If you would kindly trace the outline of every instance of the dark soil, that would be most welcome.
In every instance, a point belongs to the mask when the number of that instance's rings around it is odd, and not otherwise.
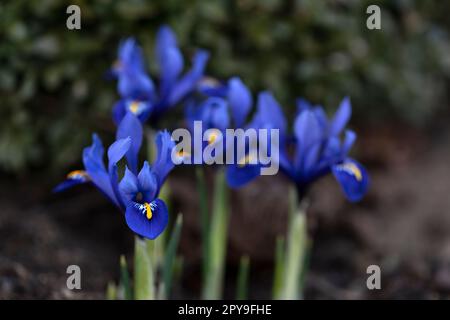
[[[435,139],[426,139],[415,131],[385,128],[360,139],[365,142],[356,152],[358,158],[369,167],[372,180],[371,191],[361,204],[347,203],[331,176],[316,183],[311,193],[311,206],[308,212],[310,234],[313,240],[313,247],[306,287],[305,297],[310,299],[409,298],[448,298],[450,294],[450,152],[448,135]],[[107,282],[118,279],[118,263],[120,254],[132,255],[133,236],[126,226],[119,212],[92,187],[80,187],[59,195],[51,195],[51,182],[34,177],[26,180],[1,179],[0,187],[0,299],[88,299],[103,298]],[[270,298],[275,237],[286,229],[287,195],[286,179],[279,177],[263,177],[238,192],[233,192],[226,288],[226,297],[233,298],[236,268],[241,254],[249,254],[251,258],[251,298]],[[185,259],[182,282],[175,288],[175,298],[199,298],[201,239],[198,225],[197,198],[192,173],[178,170],[171,178],[174,212],[182,208],[185,219],[180,250]],[[82,290],[72,292],[66,288],[66,268],[73,264],[80,265],[82,272]],[[366,286],[367,267],[373,264],[380,265],[382,273],[382,290],[368,290]]]

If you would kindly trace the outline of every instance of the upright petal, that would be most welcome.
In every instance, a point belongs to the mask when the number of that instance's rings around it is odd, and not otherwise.
[[[118,140],[111,145],[108,150],[108,156],[109,162],[108,167],[108,171],[110,182],[113,192],[120,207],[124,210],[125,208],[125,204],[119,189],[117,168],[117,164],[125,155],[131,147],[131,138],[130,137]]]
[[[127,207],[125,215],[127,224],[132,231],[141,236],[152,240],[158,237],[165,229],[168,223],[168,211],[167,207],[163,201],[158,198],[150,203],[146,203],[142,204],[138,203],[130,203]]]
[[[350,130],[346,130],[345,132],[345,136],[344,141],[342,145],[341,150],[342,156],[347,156],[354,143],[356,139],[356,134],[354,131]]]
[[[193,65],[190,71],[186,74],[175,84],[170,93],[168,101],[169,106],[172,106],[176,104],[187,95],[194,89],[198,82],[203,76],[205,67],[207,62],[209,58],[209,52],[201,50],[195,54],[194,58]]]
[[[165,130],[158,133],[155,140],[157,148],[157,156],[156,160],[153,165],[153,171],[158,179],[158,184],[162,185],[168,173],[173,169],[174,165],[171,158],[172,149],[176,146],[170,135],[168,131]]]
[[[286,133],[286,120],[282,111],[281,107],[270,92],[261,92],[258,97],[258,108],[256,116],[256,121],[258,126],[270,129],[272,128],[280,130],[280,136],[284,136]]]
[[[141,123],[137,117],[132,113],[128,112],[119,124],[116,135],[117,140],[123,139],[129,137],[131,138],[131,145],[126,155],[127,160],[132,172],[137,175],[138,167],[138,155],[140,148],[142,144],[143,133],[143,129]]]
[[[156,42],[156,56],[158,57],[159,61],[161,61],[165,54],[165,49],[170,48],[177,47],[177,42],[176,37],[174,33],[170,27],[166,25],[162,25],[159,29],[157,33]]]
[[[312,110],[305,110],[299,114],[295,120],[294,125],[294,132],[300,149],[304,150],[308,149],[311,145],[315,144],[321,141],[323,137],[323,132],[317,118]]]
[[[342,101],[340,105],[338,110],[337,110],[333,119],[330,126],[330,134],[333,135],[339,135],[342,130],[344,129],[348,122],[351,116],[351,106],[350,99],[347,97],[342,100]]]
[[[332,171],[335,177],[339,183],[346,197],[350,201],[355,202],[361,200],[366,193],[368,189],[369,183],[369,179],[368,174],[365,168],[360,164],[354,160],[348,158],[343,163],[337,164],[332,167]]]
[[[247,116],[250,111],[252,103],[252,98],[251,94],[249,90],[241,80],[240,78],[235,77],[230,80],[228,86],[228,99],[231,109],[232,113],[235,123],[235,127],[242,127],[244,124]]]
[[[130,137],[126,137],[126,138],[119,139],[116,141],[109,147],[108,152],[108,159],[109,163],[108,168],[110,168],[114,166],[123,158],[130,148],[132,142]]]
[[[157,179],[155,175],[151,170],[149,163],[146,160],[138,176],[138,183],[139,189],[143,196],[143,200],[147,202],[151,202],[155,198],[158,191],[158,184]]]
[[[99,137],[95,133],[93,136],[93,142],[91,146],[87,147],[83,150],[83,161],[85,169],[93,184],[107,196],[115,204],[119,207],[119,202],[117,201],[116,196],[113,190],[110,179],[108,173],[105,168],[103,160],[103,156],[104,150],[102,143]]]
[[[126,201],[125,205],[126,204],[131,201],[134,201],[136,197],[139,192],[138,184],[138,180],[134,173],[127,168],[129,167],[126,167],[124,176],[121,181],[119,185],[119,190],[124,201]]]
[[[154,89],[154,85],[150,77],[145,73],[141,71],[126,70],[119,75],[118,82],[118,91],[122,98],[139,99],[146,99],[153,100],[155,95]]]
[[[170,47],[165,50],[163,58],[162,56],[159,61],[160,69],[160,77],[161,81],[160,88],[160,93],[161,97],[165,98],[169,96],[171,88],[174,86],[178,77],[183,69],[184,64],[183,57],[180,51],[177,47]]]

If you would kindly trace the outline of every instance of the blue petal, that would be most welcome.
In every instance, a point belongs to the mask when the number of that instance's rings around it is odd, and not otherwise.
[[[141,71],[126,70],[119,75],[118,84],[118,90],[122,98],[139,99],[154,99],[155,94],[154,91],[154,85],[151,79],[148,75]]]
[[[136,116],[132,112],[128,112],[120,123],[117,130],[116,137],[117,140],[123,139],[129,137],[131,138],[131,145],[126,155],[128,163],[133,173],[137,174],[138,168],[138,154],[142,143],[143,133],[143,129],[141,123]]]
[[[160,73],[161,83],[160,88],[160,92],[162,97],[167,97],[170,93],[170,89],[172,88],[181,72],[183,70],[184,64],[183,57],[179,49],[175,47],[171,48],[166,49],[163,57],[161,58],[159,63],[161,68]]]
[[[141,49],[134,38],[127,38],[121,45],[119,49],[119,63],[123,64],[125,68],[129,69],[138,70],[143,70],[143,57]]]
[[[120,139],[116,141],[110,146],[108,150],[108,154],[109,168],[113,167],[114,166],[123,158],[130,148],[131,146],[131,142],[132,142],[130,137]]]
[[[126,167],[124,176],[121,181],[119,185],[119,189],[122,197],[126,202],[133,201],[136,197],[139,191],[138,184],[138,180],[134,173],[127,168],[129,167]]]
[[[127,207],[125,215],[126,221],[127,224],[132,231],[141,236],[152,240],[156,238],[163,232],[166,227],[168,223],[168,211],[167,207],[163,201],[158,198],[150,203],[152,210],[152,215],[151,219],[147,219],[145,207],[144,205],[137,203],[130,203]]]
[[[333,135],[339,135],[340,133],[345,127],[349,120],[351,116],[351,108],[350,99],[346,96],[341,103],[339,108],[335,114],[335,115],[331,123],[330,130],[330,134]]]
[[[122,99],[115,103],[112,113],[113,120],[116,125],[119,125],[126,113],[126,100]]]
[[[198,81],[202,78],[206,64],[209,58],[209,52],[201,50],[195,54],[194,58],[193,65],[190,71],[181,78],[174,86],[171,91],[169,96],[168,103],[171,107],[176,104],[187,95],[194,89]]]
[[[242,81],[238,78],[233,78],[229,81],[228,88],[228,99],[234,119],[235,123],[235,127],[242,127],[250,110],[252,103],[252,98],[251,94],[249,90]]]
[[[313,111],[305,110],[299,114],[295,120],[294,127],[294,131],[298,146],[298,150],[301,152],[305,152],[309,147],[321,141],[323,137],[323,131]]]
[[[210,115],[209,119],[203,119],[207,124],[208,128],[216,128],[222,130],[224,130],[229,127],[230,122],[228,110],[226,101],[220,98],[213,98],[208,99],[204,106],[204,110],[209,110],[209,115]]]
[[[80,170],[76,170],[68,174],[66,180],[65,180],[56,186],[53,190],[53,192],[60,192],[68,189],[76,185],[83,184],[89,182],[90,180],[86,172]]]
[[[199,92],[207,96],[212,96],[225,98],[226,97],[228,92],[228,88],[227,84],[218,80],[214,78],[205,76],[198,82],[197,87],[198,92]]]
[[[157,33],[156,42],[156,55],[160,61],[161,61],[165,54],[166,49],[168,48],[177,47],[177,42],[176,37],[174,33],[170,27],[166,25],[162,25],[159,29]]]
[[[257,164],[250,164],[242,166],[235,164],[232,165],[227,165],[226,170],[226,176],[227,184],[232,188],[238,188],[248,183],[260,175],[261,165]]]
[[[151,170],[150,166],[146,160],[141,170],[138,175],[139,191],[142,193],[144,201],[149,202],[155,198],[158,191],[158,184],[157,179],[155,175]]]
[[[174,167],[174,163],[172,161],[171,157],[172,149],[176,146],[170,135],[168,131],[165,130],[158,133],[155,140],[157,149],[157,156],[156,160],[153,165],[153,171],[157,177],[159,185],[162,185],[167,175],[172,169]]]
[[[355,202],[361,200],[366,193],[368,189],[369,183],[369,177],[367,172],[365,168],[359,163],[352,159],[346,159],[343,163],[337,164],[332,167],[332,171],[335,177],[339,183],[346,197],[350,201]]]
[[[90,147],[86,147],[83,151],[83,161],[85,169],[88,175],[95,186],[99,189],[117,205],[119,206],[119,202],[117,200],[111,184],[111,182],[108,173],[105,168],[103,161],[103,155],[104,151],[102,143],[99,137],[95,133],[93,136],[93,142]]]
[[[346,130],[345,132],[345,136],[344,141],[342,145],[342,149],[341,151],[343,156],[347,156],[356,139],[356,134],[354,131],[350,130]]]
[[[269,129],[280,129],[280,136],[286,135],[286,120],[283,114],[281,107],[270,92],[261,92],[258,97],[258,109],[256,117],[259,126]]]

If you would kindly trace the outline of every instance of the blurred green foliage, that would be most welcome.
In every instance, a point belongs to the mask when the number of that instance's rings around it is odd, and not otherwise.
[[[105,72],[114,58],[119,40],[132,34],[143,45],[151,72],[156,71],[152,59],[154,37],[158,26],[165,22],[175,29],[185,53],[190,56],[197,46],[211,50],[212,58],[208,68],[209,74],[222,78],[238,75],[255,91],[271,89],[288,110],[295,110],[294,97],[302,96],[333,109],[344,95],[351,96],[359,126],[366,121],[402,121],[417,125],[426,124],[439,108],[448,106],[448,82],[450,71],[449,21],[450,3],[446,1],[426,1],[396,0],[392,1],[242,0],[237,1],[217,0],[154,1],[136,0],[63,1],[59,0],[14,0],[0,3],[0,168],[12,171],[34,168],[57,169],[80,162],[80,149],[88,143],[91,132],[110,132],[111,139],[114,128],[110,119],[110,111],[116,98],[115,84],[104,80]],[[66,30],[66,7],[75,3],[81,7],[82,29],[78,31]],[[366,6],[377,3],[381,8],[382,30],[367,30],[366,25]]]

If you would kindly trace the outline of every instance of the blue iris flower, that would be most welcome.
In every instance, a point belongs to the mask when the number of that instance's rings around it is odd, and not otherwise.
[[[234,76],[216,90],[202,91],[210,96],[198,104],[192,100],[187,105],[185,111],[188,129],[194,131],[194,121],[201,121],[202,125],[202,133],[208,130],[209,134],[204,146],[222,143],[223,148],[222,153],[226,149],[225,132],[227,128],[239,128],[243,126],[250,111],[252,106],[252,96],[250,91],[240,78]],[[224,141],[220,141],[219,137],[223,137]]]
[[[93,184],[103,193],[119,208],[124,212],[127,225],[137,234],[145,238],[154,239],[163,232],[168,222],[168,212],[167,207],[163,201],[157,198],[162,185],[174,165],[171,159],[171,154],[174,144],[168,131],[159,132],[156,137],[157,158],[151,167],[147,161],[138,171],[137,163],[138,153],[142,140],[142,125],[134,114],[128,113],[121,122],[117,131],[117,139],[108,149],[107,155],[108,159],[107,165],[103,162],[104,150],[102,142],[96,134],[93,135],[92,145],[83,149],[83,156],[84,170],[78,170],[69,174],[66,180],[56,187],[54,191],[61,191],[77,184],[89,182]],[[126,166],[124,176],[119,180],[117,164],[122,158],[126,158],[128,166]]]
[[[113,109],[113,119],[118,125],[128,111],[133,113],[143,122],[150,118],[156,120],[167,110],[180,102],[194,91],[198,82],[203,76],[205,67],[210,55],[206,50],[198,50],[194,55],[191,69],[182,75],[184,64],[184,58],[178,46],[175,34],[168,26],[162,26],[157,33],[155,55],[159,68],[159,87],[155,89],[155,84],[145,69],[142,51],[134,38],[127,38],[119,47],[118,58],[111,71],[112,75],[118,79],[118,91],[121,98],[115,105]]]
[[[259,93],[257,111],[250,126],[257,129],[279,129],[280,141],[280,151],[278,159],[281,170],[294,181],[299,191],[303,195],[313,181],[331,172],[339,183],[347,199],[353,202],[361,199],[367,191],[369,182],[369,177],[365,168],[355,160],[349,157],[349,152],[356,139],[356,135],[352,130],[344,130],[351,116],[351,104],[348,98],[343,99],[334,117],[329,120],[322,107],[309,104],[306,100],[299,99],[297,103],[298,110],[294,123],[294,133],[292,137],[287,131],[287,123],[280,106],[270,92]],[[242,166],[233,165],[227,173],[227,178],[229,186],[240,187],[258,176],[260,165],[249,165]]]

